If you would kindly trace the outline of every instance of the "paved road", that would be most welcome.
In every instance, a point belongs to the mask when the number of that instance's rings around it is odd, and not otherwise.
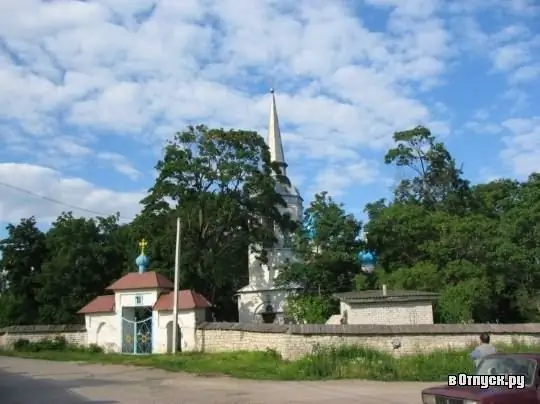
[[[167,404],[212,404],[329,403],[345,402],[367,404],[420,404],[420,391],[427,384],[419,383],[391,383],[355,381],[301,382],[272,382],[237,380],[229,378],[196,376],[128,366],[80,364],[0,357],[0,400],[2,404],[148,404],[152,403]]]

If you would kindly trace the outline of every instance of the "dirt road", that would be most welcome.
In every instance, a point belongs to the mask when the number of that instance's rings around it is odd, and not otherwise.
[[[0,395],[2,404],[146,404],[154,403],[165,404],[219,404],[334,403],[343,402],[369,404],[417,404],[421,402],[420,390],[427,385],[422,383],[392,383],[357,381],[301,382],[273,382],[240,380],[218,377],[203,377],[127,366],[79,364],[0,357]]]

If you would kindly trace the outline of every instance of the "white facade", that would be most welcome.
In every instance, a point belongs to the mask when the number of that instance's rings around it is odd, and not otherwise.
[[[293,258],[292,251],[283,234],[276,229],[277,242],[273,248],[267,249],[268,263],[264,264],[257,259],[257,253],[251,249],[249,255],[249,284],[238,291],[239,323],[248,323],[261,322],[260,312],[265,311],[267,305],[271,305],[280,322],[283,318],[283,314],[287,297],[296,289],[292,288],[281,288],[276,286],[274,281],[278,275],[280,267]],[[274,94],[272,90],[272,97],[269,124],[268,144],[272,161],[280,164],[282,172],[285,177],[287,165],[285,161]],[[279,209],[284,213],[289,213],[292,219],[301,222],[303,217],[303,200],[298,191],[293,185],[278,184],[277,190],[288,205]]]
[[[168,353],[172,352],[173,330],[173,293],[166,288],[155,288],[130,290],[128,288],[115,291],[114,295],[99,296],[82,309],[80,313],[85,315],[85,323],[87,335],[87,344],[95,344],[101,347],[107,352],[122,353],[124,343],[125,353],[151,353],[147,351],[140,351],[139,346],[141,339],[149,335],[145,347],[155,354]],[[178,351],[193,351],[197,349],[196,338],[196,324],[205,322],[206,308],[211,305],[200,295],[193,291],[179,291],[178,304]],[[143,329],[136,328],[134,324],[142,324]],[[135,313],[138,308],[139,313],[137,317]],[[190,301],[185,299],[194,298]]]

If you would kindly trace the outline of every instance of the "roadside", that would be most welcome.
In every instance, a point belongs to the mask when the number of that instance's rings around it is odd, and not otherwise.
[[[420,392],[423,388],[433,384],[419,383],[392,383],[351,380],[347,381],[287,382],[240,380],[221,377],[203,377],[130,366],[114,365],[79,364],[15,358],[11,357],[0,357],[0,389],[3,395],[1,404],[81,404],[136,404],[140,403],[203,404],[213,403],[220,404],[319,403],[333,403],[339,400],[347,400],[364,404],[417,404],[420,400]]]

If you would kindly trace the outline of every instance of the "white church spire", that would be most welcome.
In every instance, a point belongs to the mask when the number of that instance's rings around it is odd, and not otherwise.
[[[280,129],[274,93],[274,89],[271,89],[270,92],[272,97],[271,104],[269,121],[268,130],[268,138],[267,140],[271,157],[271,161],[274,162],[279,163],[282,173],[282,175],[286,176],[286,171],[287,165],[285,161]]]

